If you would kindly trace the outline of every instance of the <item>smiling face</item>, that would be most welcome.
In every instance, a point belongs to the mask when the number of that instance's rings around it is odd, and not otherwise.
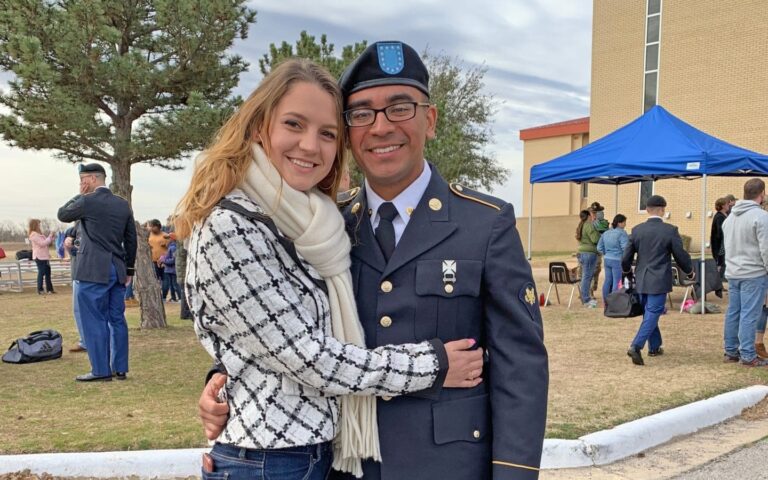
[[[255,134],[255,141],[264,140],[265,151],[285,182],[297,191],[306,191],[315,186],[328,175],[334,165],[337,149],[337,138],[339,131],[337,108],[332,96],[316,84],[308,82],[296,82],[278,103],[270,120],[267,134]]]
[[[427,107],[418,107],[415,115],[412,119],[396,122],[389,121],[383,112],[377,113],[373,125],[361,127],[348,127],[350,147],[359,166],[364,173],[369,183],[376,193],[386,200],[391,200],[411,184],[423,171],[425,140],[434,138],[437,118],[437,108],[431,105]],[[382,109],[399,102],[428,102],[428,98],[416,88],[403,85],[389,85],[361,90],[350,95],[347,100],[345,109],[365,108]]]

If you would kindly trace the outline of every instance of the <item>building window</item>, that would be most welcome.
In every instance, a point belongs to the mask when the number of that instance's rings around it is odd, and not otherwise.
[[[645,211],[646,209],[648,199],[653,195],[654,187],[654,182],[651,180],[640,181],[638,211]]]
[[[658,103],[658,96],[660,47],[661,17],[662,0],[647,0],[646,29],[643,97],[643,112],[646,112]]]

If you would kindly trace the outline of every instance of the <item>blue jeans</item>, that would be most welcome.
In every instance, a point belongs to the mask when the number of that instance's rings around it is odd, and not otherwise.
[[[768,284],[768,276],[764,275],[756,278],[742,279],[729,279],[729,301],[724,323],[724,347],[725,353],[734,357],[739,355],[744,362],[751,362],[756,356],[756,351],[754,345],[757,324],[761,321],[762,309]]]
[[[133,289],[133,278],[126,287],[125,297],[124,295],[125,300],[134,299],[135,297]]]
[[[597,258],[597,253],[581,252],[578,255],[578,259],[582,267],[582,274],[580,288],[581,301],[585,304],[591,300],[590,288],[595,269]]]
[[[618,285],[621,280],[622,274],[621,262],[620,260],[604,258],[605,278],[602,290],[603,302],[611,292],[618,290]]]
[[[85,336],[83,327],[78,299],[78,293],[79,281],[73,280],[72,284],[73,304],[73,314],[76,324],[79,336],[78,345],[82,348],[86,348],[85,340]]]
[[[162,295],[162,299],[165,300],[168,293],[170,290],[170,298],[175,301],[178,300],[178,296],[179,294],[176,275],[175,273],[164,273],[163,275],[161,291]]]
[[[643,318],[637,333],[630,346],[640,350],[644,347],[647,340],[649,351],[657,350],[662,344],[662,337],[658,325],[660,317],[664,310],[667,294],[640,294],[641,300],[644,306],[644,311]]]
[[[125,287],[118,279],[114,265],[111,265],[109,283],[105,284],[83,281],[79,281],[77,294],[81,320],[83,328],[86,333],[85,339],[88,355],[92,368],[91,373],[96,376],[109,376],[114,372],[128,372],[128,353],[129,345],[127,324],[124,315],[125,303],[124,299]]]
[[[50,264],[49,260],[44,260],[34,259],[37,267],[37,289],[38,293],[43,292],[43,282],[45,279],[45,287],[47,292],[53,292],[54,290],[52,285]]]
[[[214,473],[202,472],[202,480],[326,480],[330,471],[333,458],[331,443],[326,442],[321,444],[279,449],[248,449],[224,444],[216,443],[210,453],[214,464]]]
[[[764,333],[766,329],[768,322],[768,308],[764,305],[762,308],[761,316],[757,323],[756,332]]]

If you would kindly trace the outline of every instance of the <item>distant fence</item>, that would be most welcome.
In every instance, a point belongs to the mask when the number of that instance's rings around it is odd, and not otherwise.
[[[22,260],[20,261],[0,261],[0,289],[21,292],[25,286],[31,286],[36,288],[37,274],[36,262],[29,260]],[[54,285],[68,285],[72,283],[70,264],[70,259],[50,259],[51,271],[51,280]]]

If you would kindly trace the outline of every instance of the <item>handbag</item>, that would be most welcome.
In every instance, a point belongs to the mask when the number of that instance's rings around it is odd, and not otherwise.
[[[625,287],[610,293],[604,301],[605,305],[604,312],[605,316],[611,318],[628,318],[643,315],[644,308],[640,299],[640,295],[635,291],[634,281],[626,280]]]

